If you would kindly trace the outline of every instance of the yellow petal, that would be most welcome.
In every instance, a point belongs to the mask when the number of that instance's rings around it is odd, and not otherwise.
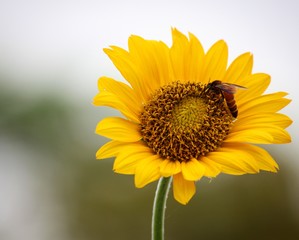
[[[217,152],[210,152],[207,156],[210,160],[215,162],[221,165],[221,171],[228,174],[239,175],[247,173],[256,173],[260,170],[259,169],[252,156],[246,152],[239,150],[236,145],[236,147],[234,148],[221,147]]]
[[[241,135],[246,134],[246,136],[251,137],[248,135],[251,135],[253,140],[253,136],[259,138],[256,140],[260,139],[260,134],[261,135],[271,135],[272,139],[270,137],[268,138],[269,142],[251,142],[254,143],[289,143],[291,140],[290,136],[286,130],[280,127],[278,127],[274,125],[272,125],[272,127],[270,122],[269,125],[265,124],[249,124],[237,131],[235,131],[232,135],[237,134]],[[267,138],[263,138],[264,140],[261,139],[263,141],[267,140]],[[230,143],[231,141],[231,136],[230,137]]]
[[[273,143],[275,144],[279,144],[290,143],[291,141],[291,137],[290,135],[286,130],[279,127],[275,128],[272,127],[269,131],[272,131],[269,133],[271,133],[274,139]]]
[[[136,95],[135,91],[126,84],[107,77],[101,77],[98,81],[98,87],[100,91],[100,92],[105,91],[107,91],[113,94],[118,98],[120,102],[122,102],[137,115],[141,112],[142,106],[142,104],[139,97]]]
[[[283,114],[279,113],[263,113],[256,115],[256,114],[239,118],[235,122],[233,127],[231,131],[233,132],[252,128],[253,127],[258,127],[258,126],[262,127],[262,125],[269,127],[271,125],[279,127],[284,128],[288,127],[292,122],[292,120],[287,116]]]
[[[126,142],[134,142],[139,141],[142,137],[140,133],[140,128],[138,124],[132,122],[119,117],[108,117],[99,122],[99,123],[96,128],[96,133],[103,136],[116,140]]]
[[[209,177],[216,177],[220,172],[220,168],[218,164],[212,161],[206,157],[204,157],[204,156],[200,158],[201,163],[204,164],[205,168],[205,171],[204,176]]]
[[[97,159],[101,159],[110,158],[115,156],[120,152],[122,147],[127,143],[115,141],[110,141],[105,144],[97,151],[96,156]]]
[[[114,162],[113,169],[115,172],[125,174],[134,174],[136,168],[140,162],[146,158],[153,156],[153,154],[149,148],[140,143],[132,143],[123,147],[122,150],[117,156]]]
[[[106,106],[111,107],[117,109],[121,111],[121,110],[125,109],[125,107],[123,103],[119,101],[119,100],[115,95],[108,92],[101,92],[96,95],[93,100],[93,104],[97,106]]]
[[[163,177],[167,177],[172,176],[180,172],[181,172],[181,165],[179,161],[174,161],[166,159],[164,159],[160,165],[160,172]]]
[[[203,164],[199,161],[193,158],[190,161],[184,162],[181,163],[182,172],[184,179],[185,179],[189,181],[196,181],[200,179],[204,174],[206,169],[205,168],[204,164]]]
[[[193,34],[189,33],[190,44],[189,59],[187,70],[190,72],[186,75],[188,75],[189,81],[201,81],[202,70],[204,58],[204,50],[200,42]]]
[[[146,40],[138,36],[131,36],[129,39],[129,51],[136,65],[139,69],[142,75],[141,77],[145,87],[148,89],[149,95],[155,90],[161,86],[167,83],[171,80],[173,80],[173,73],[170,59],[169,54],[169,49],[166,44],[160,41]]]
[[[173,44],[170,50],[170,55],[174,73],[174,80],[178,80],[182,82],[195,82],[201,80],[201,74],[204,58],[204,51],[201,44],[197,38],[193,34],[189,33],[189,39],[183,34],[175,28],[172,30],[172,34]]]
[[[225,149],[231,149],[231,151],[242,151],[252,156],[251,162],[257,169],[269,171],[273,172],[277,172],[278,166],[269,153],[265,150],[257,146],[245,143],[225,143],[223,144]]]
[[[136,107],[134,110],[134,107],[129,107],[121,100],[115,95],[111,93],[107,92],[101,92],[96,95],[93,103],[97,106],[106,106],[111,107],[118,110],[126,117],[130,120],[135,121],[133,122],[140,123],[138,111],[136,111]]]
[[[209,156],[205,157],[208,159],[212,162],[216,163],[219,167],[221,172],[232,175],[242,175],[248,173],[237,166],[227,166],[227,165],[215,162],[214,162],[213,158],[218,158],[216,157],[219,155],[213,155],[211,156],[212,158],[209,158]]]
[[[186,205],[190,200],[193,196],[195,194],[196,190],[195,186],[194,181],[189,181],[185,180],[181,173],[179,173],[173,176],[173,190],[174,198],[179,202],[184,205]]]
[[[244,80],[251,73],[253,65],[253,58],[251,53],[244,53],[235,59],[231,64],[227,70],[223,79],[221,80],[224,82],[232,83],[240,85],[244,84]]]
[[[210,81],[223,79],[226,70],[228,57],[228,48],[226,44],[223,40],[219,40],[221,41],[216,42],[209,50],[204,58],[204,65],[203,70],[202,81],[203,83],[207,83]]]
[[[238,106],[249,100],[257,97],[263,94],[268,87],[271,81],[271,77],[267,74],[261,73],[256,73],[246,77],[243,82],[237,82],[237,84],[246,87],[247,89],[243,91],[239,91],[235,94],[235,98]]]
[[[142,75],[136,65],[134,61],[128,52],[121,48],[115,46],[111,46],[111,49],[106,48],[104,51],[109,57],[113,63],[122,75],[130,84],[136,93],[136,97],[137,95],[139,97],[141,102],[145,102],[148,96],[148,93],[144,87],[142,78],[141,77]]]
[[[158,155],[154,155],[140,161],[137,166],[135,170],[135,185],[137,188],[141,188],[150,183],[160,178],[161,176],[159,168],[160,165],[162,160]]]
[[[262,129],[258,128],[260,129],[256,129],[252,130],[251,129],[247,130],[244,130],[236,132],[233,132],[228,135],[225,140],[225,142],[247,142],[259,144],[268,144],[273,143],[274,139],[272,135],[268,132],[267,133],[267,129]]]
[[[174,76],[175,80],[178,80],[182,82],[186,82],[189,81],[186,71],[187,69],[187,62],[189,55],[189,42],[187,37],[179,31],[176,28],[172,29],[172,39],[173,43],[170,49],[170,55],[174,73]]]
[[[238,148],[251,154],[254,158],[259,168],[259,169],[272,172],[277,172],[278,167],[279,168],[277,164],[268,152],[260,147],[249,144],[241,143],[243,144],[238,144]]]
[[[225,142],[247,142],[259,144],[263,144],[284,143],[288,143],[292,140],[289,134],[285,129],[275,126],[268,126],[264,124],[260,124],[262,125],[249,125],[248,129],[233,132],[229,134],[225,140]]]
[[[239,110],[239,117],[244,117],[249,115],[253,115],[261,113],[277,112],[290,103],[291,100],[283,98],[287,94],[283,92],[276,92],[278,93],[269,94],[265,95],[249,100],[243,104],[239,104],[238,106]]]

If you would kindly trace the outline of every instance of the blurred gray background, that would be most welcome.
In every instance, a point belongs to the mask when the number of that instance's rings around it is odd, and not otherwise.
[[[97,122],[105,116],[118,115],[116,111],[106,108],[97,108],[92,105],[92,98],[97,92],[97,79],[104,75],[123,80],[101,48],[116,45],[126,48],[128,35],[136,34],[148,39],[156,39],[171,44],[171,27],[176,27],[184,33],[192,32],[199,38],[206,50],[218,39],[225,39],[229,46],[230,61],[243,52],[251,51],[255,58],[254,72],[265,72],[271,74],[272,82],[268,92],[287,91],[293,102],[283,112],[289,115],[296,122],[288,129],[293,138],[293,144],[265,146],[280,164],[279,174],[265,173],[254,175],[237,176],[221,175],[211,182],[206,178],[197,183],[197,193],[187,206],[182,206],[169,197],[166,215],[166,239],[178,240],[183,239],[299,239],[298,174],[299,167],[298,154],[298,109],[299,1],[293,0],[210,1],[206,0],[162,1],[155,0],[149,1],[54,0],[50,1],[36,0],[0,0],[0,195],[0,240],[49,240],[150,239],[150,228],[152,205],[156,182],[142,189],[135,189],[132,176],[114,174],[112,170],[113,159],[101,161],[95,160],[95,152],[107,140],[93,133]]]

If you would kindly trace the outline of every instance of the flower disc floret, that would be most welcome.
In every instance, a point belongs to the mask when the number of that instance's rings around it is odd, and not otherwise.
[[[141,127],[142,139],[154,152],[163,158],[181,162],[190,160],[194,158],[198,159],[203,156],[219,147],[229,132],[233,123],[233,119],[221,95],[216,94],[208,89],[206,85],[201,83],[185,83],[175,82],[157,90],[152,97],[144,107],[140,117],[141,121]]]

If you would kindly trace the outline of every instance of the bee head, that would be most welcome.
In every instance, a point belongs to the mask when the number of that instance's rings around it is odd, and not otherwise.
[[[214,89],[215,87],[216,86],[222,83],[221,82],[220,80],[214,80],[213,82],[209,82],[207,85],[207,89]]]

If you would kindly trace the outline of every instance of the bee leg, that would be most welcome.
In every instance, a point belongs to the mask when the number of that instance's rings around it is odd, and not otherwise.
[[[222,104],[225,98],[223,93],[221,90],[220,94],[221,92],[221,96],[218,101],[219,104]]]

